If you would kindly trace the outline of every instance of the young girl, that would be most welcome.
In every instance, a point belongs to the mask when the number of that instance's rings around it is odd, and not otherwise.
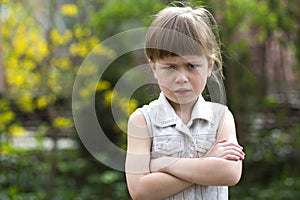
[[[215,32],[214,20],[210,13],[203,8],[193,9],[189,7],[169,7],[160,11],[152,23],[147,34],[145,51],[150,65],[161,91],[158,99],[138,109],[130,116],[128,124],[128,146],[126,164],[126,175],[129,192],[133,199],[151,200],[156,199],[192,200],[201,199],[212,200],[216,199],[221,200],[228,199],[228,186],[237,184],[241,176],[244,153],[237,141],[233,116],[226,106],[220,104],[205,101],[202,96],[208,78],[221,73],[222,68],[219,44]],[[215,66],[218,70],[212,70]]]

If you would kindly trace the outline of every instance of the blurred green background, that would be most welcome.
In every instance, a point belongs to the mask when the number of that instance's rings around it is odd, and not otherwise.
[[[107,38],[122,31],[134,28],[148,26],[155,13],[172,2],[160,0],[27,0],[0,0],[1,24],[0,49],[0,199],[47,199],[51,200],[78,199],[88,200],[101,199],[130,199],[126,186],[124,173],[109,168],[101,164],[88,153],[78,138],[72,117],[72,89],[76,73],[84,59],[94,47]],[[203,5],[213,13],[219,25],[222,45],[227,103],[235,116],[239,141],[245,150],[246,154],[242,179],[238,185],[230,188],[230,199],[300,199],[300,91],[299,69],[300,58],[300,23],[299,0],[209,0],[207,1],[189,1],[189,5]],[[122,148],[126,148],[126,134],[116,125],[110,110],[110,104],[115,83],[127,71],[144,59],[141,52],[125,55],[115,61],[99,82],[96,93],[97,113],[107,113],[107,118],[99,121],[110,139]],[[148,98],[143,93],[149,93],[149,88],[145,87],[135,94],[129,105],[129,114],[137,107],[150,101],[155,95]],[[104,45],[100,54],[109,55],[109,50]],[[122,108],[124,99],[120,99],[117,104]],[[126,128],[126,119],[122,123]],[[89,92],[82,90],[82,95]]]

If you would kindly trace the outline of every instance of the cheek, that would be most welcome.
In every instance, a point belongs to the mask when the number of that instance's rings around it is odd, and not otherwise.
[[[197,69],[197,70],[200,76],[207,77],[209,68],[207,67],[200,67],[198,68]]]
[[[200,73],[202,74],[198,74],[198,75],[193,77],[190,81],[193,86],[193,87],[195,91],[195,92],[199,93],[200,91],[200,93],[204,90],[206,83],[207,77],[207,73]]]
[[[161,74],[157,76],[157,82],[159,86],[162,90],[171,89],[169,88],[173,85],[174,81],[173,83],[171,79],[169,76],[161,75]]]
[[[203,67],[204,68],[200,68],[198,71],[197,75],[196,75],[198,80],[200,81],[198,82],[204,82],[205,84],[209,74],[208,69]]]
[[[173,80],[172,75],[172,74],[165,72],[166,73],[162,72],[160,72],[156,74],[156,78],[159,84],[167,85],[172,83]]]

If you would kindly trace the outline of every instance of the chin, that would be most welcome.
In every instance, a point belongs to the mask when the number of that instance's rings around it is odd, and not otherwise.
[[[179,97],[178,99],[178,97],[174,99],[174,102],[172,99],[173,102],[177,104],[184,105],[194,103],[197,99],[197,97],[192,97],[194,98],[188,97]]]

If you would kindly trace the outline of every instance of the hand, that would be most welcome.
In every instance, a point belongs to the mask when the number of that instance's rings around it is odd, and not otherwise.
[[[228,141],[227,139],[221,139],[216,142],[206,154],[204,157],[215,157],[222,158],[228,160],[236,161],[240,160],[244,160],[245,156],[245,154],[243,151],[243,147],[242,147],[236,143]]]

